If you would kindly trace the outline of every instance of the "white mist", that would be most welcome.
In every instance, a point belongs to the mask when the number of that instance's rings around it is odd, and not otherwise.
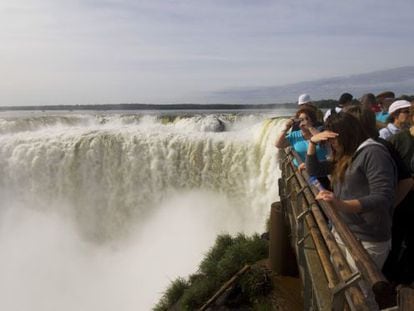
[[[250,117],[237,121],[228,121],[228,131],[221,133],[202,132],[210,120],[206,118],[183,119],[163,125],[155,118],[111,117],[101,124],[88,116],[56,120],[48,118],[0,122],[0,262],[0,310],[15,311],[75,311],[151,310],[171,281],[195,272],[199,263],[219,233],[262,233],[270,203],[276,199],[278,171],[273,141],[280,125],[278,121],[259,122],[257,117]]]
[[[170,282],[179,276],[183,277],[195,272],[204,254],[213,244],[217,234],[243,232],[250,233],[264,226],[248,221],[254,219],[253,215],[241,215],[225,196],[203,191],[195,191],[175,195],[161,204],[142,226],[133,230],[131,236],[124,240],[101,245],[94,244],[83,240],[69,221],[54,213],[46,213],[29,209],[10,209],[1,215],[0,259],[0,309],[13,311],[98,310],[150,310]],[[239,227],[244,223],[245,227]]]

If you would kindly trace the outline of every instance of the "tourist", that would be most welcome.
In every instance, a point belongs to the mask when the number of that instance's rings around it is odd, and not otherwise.
[[[371,93],[367,93],[362,96],[360,100],[361,106],[366,109],[372,110],[374,113],[382,111],[381,110],[381,109],[377,102],[375,95]]]
[[[326,123],[326,130],[311,137],[306,159],[306,168],[309,174],[315,176],[331,174],[333,192],[324,189],[317,194],[317,199],[329,202],[336,208],[349,228],[360,241],[379,269],[381,269],[391,247],[391,218],[394,200],[394,193],[396,182],[396,170],[394,162],[388,151],[383,145],[368,137],[357,118],[348,113],[342,112],[331,116]],[[323,142],[329,142],[334,156],[331,161],[319,161],[315,154],[316,147]],[[345,255],[352,269],[356,271],[356,265],[349,252],[333,227],[334,236]]]
[[[359,119],[366,133],[372,138],[386,146],[396,165],[397,171],[398,181],[395,194],[393,220],[392,223],[392,237],[391,250],[385,263],[383,269],[383,273],[390,281],[407,284],[414,281],[414,270],[412,264],[414,260],[413,248],[414,248],[413,240],[408,237],[414,237],[414,233],[411,229],[411,220],[414,219],[414,211],[411,206],[414,206],[414,193],[413,189],[414,181],[412,177],[414,174],[414,108],[411,113],[412,130],[403,130],[391,137],[390,142],[379,137],[375,126],[376,122],[374,113],[370,110],[364,109],[358,106],[352,106],[344,111],[353,115]],[[393,143],[398,146],[398,150],[394,147]],[[405,161],[400,157],[404,156]]]
[[[401,157],[399,152],[396,149],[392,143],[386,140],[379,137],[379,133],[376,127],[376,118],[374,113],[372,110],[366,109],[360,106],[349,106],[343,110],[343,111],[351,114],[357,118],[360,122],[365,132],[369,137],[382,144],[386,147],[394,161],[396,165],[397,171],[397,177],[398,181],[395,193],[394,207],[400,204],[410,191],[413,187],[414,183],[408,168],[406,164]]]
[[[402,202],[396,207],[393,218],[392,243],[392,249],[384,267],[384,274],[392,281],[398,283],[409,284],[414,281],[414,227],[412,223],[414,218],[414,190],[412,187],[411,190]],[[390,142],[394,145],[407,166],[410,175],[414,177],[414,109],[411,107],[410,116],[411,127],[401,131],[390,138]]]
[[[387,120],[388,123],[386,127],[381,129],[379,132],[381,138],[385,139],[389,138],[408,126],[409,122],[409,109],[411,106],[411,102],[404,100],[398,100],[393,102],[389,108],[389,116]]]
[[[311,109],[307,108],[300,108],[296,113],[294,118],[288,120],[284,128],[277,139],[275,145],[278,148],[285,148],[291,146],[298,154],[303,162],[305,160],[310,138],[319,131],[315,126],[317,122],[316,115],[315,111]],[[327,152],[326,148],[319,146],[316,151],[317,155],[320,160],[324,160],[326,158]],[[295,130],[289,131],[293,126],[295,122],[298,123],[299,130]],[[299,164],[295,158],[294,163],[297,167]]]
[[[377,128],[382,128],[386,126],[386,123],[389,116],[389,107],[395,100],[395,93],[391,91],[386,91],[381,93],[376,96],[377,103],[378,103],[380,107],[380,111],[376,113],[376,120],[381,123],[379,127]]]
[[[313,103],[310,96],[307,94],[301,94],[298,99],[298,104],[300,107],[301,108],[308,108],[314,110],[316,114],[317,119],[317,123],[316,126],[320,126],[323,125],[323,112],[313,104]]]
[[[343,108],[347,106],[352,105],[353,100],[353,96],[349,93],[343,93],[340,97],[338,102],[338,106],[334,108],[328,109],[330,110],[326,111],[324,118],[323,118],[325,122],[326,122],[328,118],[331,114],[335,114],[340,112]]]
[[[391,137],[390,141],[395,147],[400,154],[402,158],[405,162],[411,173],[414,177],[414,117],[414,107],[406,108],[409,112],[409,128],[403,130]]]

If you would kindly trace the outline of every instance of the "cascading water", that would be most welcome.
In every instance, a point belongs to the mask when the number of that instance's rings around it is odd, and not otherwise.
[[[2,199],[0,206],[0,272],[3,277],[0,283],[0,309],[8,310],[148,310],[173,278],[194,272],[203,254],[212,244],[217,234],[223,232],[262,232],[271,201],[277,200],[277,183],[278,173],[275,149],[273,145],[281,120],[267,119],[262,115],[230,115],[176,116],[69,114],[65,115],[21,116],[8,116],[0,119],[0,192]]]

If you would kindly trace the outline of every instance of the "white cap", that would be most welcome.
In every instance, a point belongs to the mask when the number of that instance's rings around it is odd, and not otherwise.
[[[311,102],[311,99],[309,95],[307,94],[303,94],[299,96],[298,101],[298,105],[306,104],[307,103]]]
[[[400,109],[406,108],[410,108],[411,107],[411,103],[409,101],[405,100],[397,100],[390,105],[389,110],[389,114],[391,114],[395,112]]]

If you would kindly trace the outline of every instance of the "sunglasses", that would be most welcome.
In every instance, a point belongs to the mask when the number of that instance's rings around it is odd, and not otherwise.
[[[410,110],[409,109],[403,109],[405,110],[400,110],[400,113],[408,113],[406,114],[410,113]]]

